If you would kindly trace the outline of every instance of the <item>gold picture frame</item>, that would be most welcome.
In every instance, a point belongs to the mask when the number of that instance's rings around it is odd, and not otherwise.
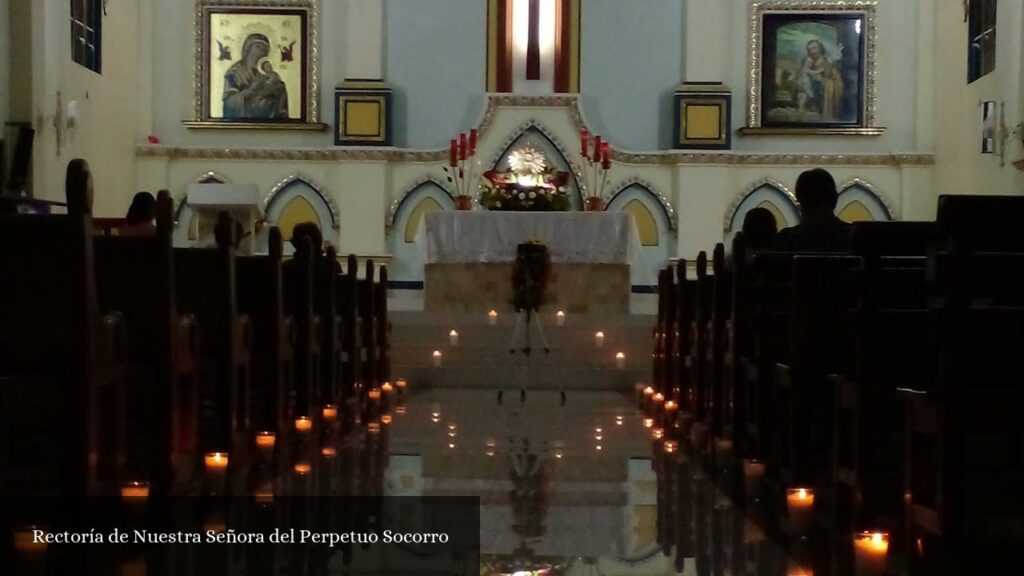
[[[320,122],[318,73],[319,69],[319,0],[196,0],[194,19],[195,46],[194,87],[194,119],[184,122],[186,127],[196,129],[229,129],[324,130],[327,126]]]
[[[877,0],[787,1],[753,2],[751,9],[750,57],[747,126],[739,131],[745,135],[828,135],[879,136],[887,129],[876,125],[877,103],[877,65],[875,53],[877,42]],[[798,53],[801,46],[805,46],[806,54]]]

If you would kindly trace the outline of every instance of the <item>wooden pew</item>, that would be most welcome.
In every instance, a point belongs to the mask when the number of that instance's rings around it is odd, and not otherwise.
[[[681,259],[677,264],[675,272],[677,280],[675,302],[674,338],[675,342],[673,353],[674,375],[676,380],[674,394],[681,411],[686,411],[691,422],[696,412],[696,390],[692,367],[695,344],[695,335],[694,326],[696,315],[698,287],[697,281],[688,279],[686,261]],[[682,432],[688,435],[690,426],[685,426]]]
[[[709,395],[709,412],[712,435],[716,438],[732,441],[731,418],[732,395],[730,382],[727,376],[726,359],[728,344],[728,329],[732,303],[732,272],[726,268],[724,244],[718,243],[714,249],[712,263],[713,273],[710,317],[709,321],[708,362],[709,366],[707,372]]]
[[[357,302],[360,332],[360,379],[365,390],[371,390],[380,386],[378,370],[378,342],[377,325],[374,312],[376,301],[374,285],[375,267],[372,260],[368,260],[365,264],[365,273],[364,278],[358,281],[358,298]]]
[[[342,347],[341,392],[344,398],[349,399],[355,397],[359,365],[359,339],[361,332],[359,327],[358,302],[358,285],[357,281],[358,263],[356,255],[350,254],[347,258],[346,270],[336,283],[338,308],[341,319],[342,334],[341,339]]]
[[[197,425],[198,405],[198,385],[196,369],[197,345],[197,328],[194,315],[179,315],[176,301],[172,240],[173,226],[171,200],[167,191],[160,191],[157,200],[157,226],[155,235],[147,237],[102,236],[93,238],[99,305],[104,312],[121,314],[125,319],[130,338],[128,343],[129,381],[122,412],[117,417],[129,440],[124,480],[149,482],[153,495],[176,492],[175,486],[186,484],[195,478],[200,460]]]
[[[253,431],[275,432],[275,449],[281,457],[276,458],[278,471],[284,470],[287,459],[288,448],[292,441],[295,417],[292,407],[292,399],[294,368],[294,321],[285,311],[284,273],[282,262],[283,247],[280,230],[274,226],[269,232],[269,254],[265,256],[243,256],[236,258],[239,313],[248,316],[252,325],[251,360],[252,370],[251,421]]]
[[[328,247],[325,255],[314,258],[313,265],[313,288],[314,312],[320,320],[319,346],[320,354],[320,387],[317,393],[317,410],[328,404],[337,406],[340,398],[341,369],[343,360],[342,336],[343,324],[337,309],[337,284],[340,267],[333,247]]]
[[[708,386],[709,323],[711,318],[713,299],[713,277],[709,276],[707,254],[703,251],[698,254],[696,262],[695,309],[691,332],[693,341],[690,357],[691,378],[695,392],[694,397],[694,419],[700,436],[705,438],[710,430],[710,411],[711,395]]]
[[[92,183],[88,165],[82,160],[72,160],[66,173],[67,215],[0,215],[0,269],[4,270],[0,283],[0,389],[0,483],[6,496],[24,494],[59,494],[67,496],[112,493],[118,480],[114,474],[123,448],[115,442],[100,443],[100,400],[120,397],[119,382],[108,377],[115,371],[102,364],[104,341],[103,325],[119,330],[116,317],[105,323],[98,312],[94,274],[91,213]],[[106,353],[108,360],[122,355]]]
[[[229,464],[233,470],[244,468],[251,438],[249,425],[251,325],[247,316],[239,312],[234,248],[222,239],[232,237],[233,222],[225,213],[218,223],[220,245],[215,248],[202,249],[178,248],[174,250],[175,266],[175,290],[179,311],[196,316],[200,329],[200,440],[203,452],[225,452],[229,454]]]
[[[313,270],[313,249],[307,238],[299,241],[295,256],[284,265],[284,285],[286,312],[293,318],[295,334],[294,345],[294,369],[292,397],[294,416],[299,417],[317,418],[321,416],[315,408],[317,404],[317,394],[320,388],[320,358],[319,317],[314,313]]]
[[[390,343],[391,325],[388,315],[387,299],[388,295],[388,277],[387,268],[382,266],[379,273],[379,281],[376,286],[376,300],[374,310],[376,318],[378,341],[378,373],[381,382],[391,382],[390,359]]]

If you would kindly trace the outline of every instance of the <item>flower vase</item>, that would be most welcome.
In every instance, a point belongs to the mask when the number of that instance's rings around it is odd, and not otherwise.
[[[589,212],[598,211],[604,211],[604,203],[602,198],[596,196],[586,197],[585,204],[585,210]]]
[[[467,211],[472,210],[472,197],[465,195],[459,195],[454,198],[456,210],[463,211]]]

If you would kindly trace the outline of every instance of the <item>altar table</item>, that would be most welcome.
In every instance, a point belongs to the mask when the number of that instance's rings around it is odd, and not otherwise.
[[[516,257],[516,246],[521,243],[538,240],[547,245],[553,263],[628,264],[640,248],[639,238],[630,215],[622,212],[510,212],[488,211],[433,212],[427,216],[425,224],[428,263],[478,263],[513,262]]]
[[[552,277],[547,288],[545,309],[560,309],[568,313],[629,313],[630,261],[640,250],[639,238],[629,214],[618,212],[560,212],[554,213],[458,211],[429,213],[416,241],[426,245],[425,288],[425,309],[429,311],[486,313],[491,308],[503,313],[511,311],[512,288],[511,277],[518,244],[538,239],[547,246],[552,260]]]

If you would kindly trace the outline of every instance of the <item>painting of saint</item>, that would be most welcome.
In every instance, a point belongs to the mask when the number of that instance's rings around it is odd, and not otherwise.
[[[798,14],[766,14],[764,22],[764,45],[761,94],[763,115],[762,121],[765,126],[825,127],[832,126],[858,126],[863,122],[864,100],[864,54],[863,21],[860,15],[839,16]]]
[[[227,119],[284,120],[288,119],[288,90],[280,75],[275,72],[269,56],[271,50],[270,41],[265,35],[257,33],[246,36],[241,53],[241,59],[234,63],[225,74],[223,93],[223,117]]]
[[[307,11],[299,8],[260,8],[211,6],[205,16],[202,64],[204,84],[202,88],[204,120],[232,123],[280,125],[305,123],[309,120],[310,104],[308,46],[309,36]]]

